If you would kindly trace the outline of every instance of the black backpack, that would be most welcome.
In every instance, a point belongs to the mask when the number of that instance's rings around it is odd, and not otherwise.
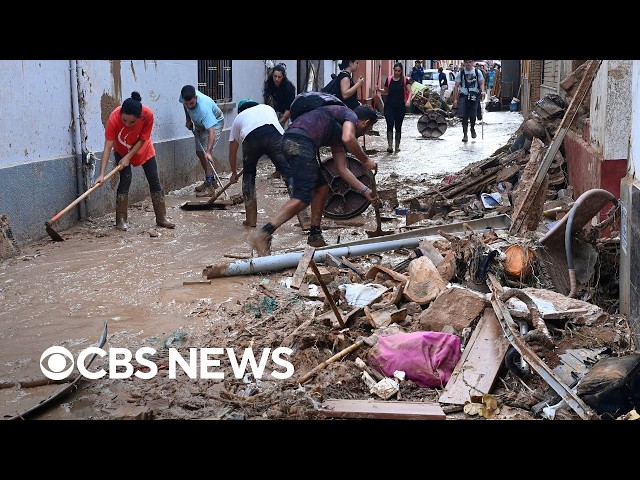
[[[290,108],[290,118],[292,121],[301,115],[305,113],[320,107],[330,105],[335,105],[346,106],[341,100],[334,95],[324,92],[311,91],[309,92],[304,92],[297,95],[292,102]]]
[[[332,80],[324,86],[321,90],[321,92],[328,93],[333,95],[339,98],[340,96],[340,82],[339,75],[331,74]]]

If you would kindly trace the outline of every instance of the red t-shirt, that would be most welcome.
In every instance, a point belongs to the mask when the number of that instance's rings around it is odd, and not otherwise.
[[[151,158],[155,156],[155,149],[151,137],[151,133],[154,121],[154,115],[151,109],[142,104],[142,112],[140,117],[136,123],[130,127],[126,126],[122,120],[121,115],[121,106],[118,106],[110,115],[105,131],[105,136],[106,140],[114,142],[114,150],[124,157],[136,143],[141,139],[145,141],[143,145],[136,153],[129,163],[134,166],[141,165]]]

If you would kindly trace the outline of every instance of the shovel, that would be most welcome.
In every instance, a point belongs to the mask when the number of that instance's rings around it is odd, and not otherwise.
[[[187,210],[204,210],[220,208],[220,205],[214,203],[220,195],[226,191],[232,184],[230,180],[221,190],[214,194],[211,198],[204,202],[187,202],[179,207],[182,209]],[[242,176],[243,170],[242,168],[238,173],[238,177]]]
[[[117,172],[119,172],[123,168],[119,163],[114,169],[107,174],[102,182],[91,187],[61,211],[49,220],[45,222],[47,234],[55,241],[65,241],[51,226],[54,223],[61,217],[79,203],[96,189],[103,185],[105,181]]]
[[[381,229],[380,201],[377,197],[377,191],[376,186],[375,177],[373,175],[371,185],[372,192],[376,198],[376,199],[373,205],[375,210],[376,220],[377,227],[375,231],[366,231],[367,235],[369,238],[389,235],[395,233],[394,231],[385,231]]]

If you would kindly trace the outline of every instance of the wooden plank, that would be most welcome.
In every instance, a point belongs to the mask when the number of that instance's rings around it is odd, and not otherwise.
[[[191,280],[183,281],[183,285],[191,285],[206,284],[210,285],[211,284],[211,280],[210,279],[208,280]]]
[[[322,278],[317,266],[313,259],[311,257],[309,264],[315,274],[328,302],[329,303],[334,314],[341,327],[344,328],[345,324],[341,314],[326,285]],[[310,256],[313,257],[313,249]],[[306,250],[305,253],[306,256]]]
[[[503,361],[504,356],[510,345],[503,332],[494,311],[490,308],[486,308],[448,382],[439,398],[440,403],[456,404],[461,405],[470,400],[471,395],[480,395],[490,392]]]
[[[512,222],[509,232],[512,235],[519,233],[523,226],[528,212],[528,208],[532,200],[538,192],[553,160],[561,145],[568,130],[572,123],[581,104],[589,90],[599,68],[603,60],[590,60],[583,77],[566,111],[560,124],[557,129],[534,179],[522,201],[514,211],[512,218]]]
[[[324,417],[345,418],[393,419],[420,420],[446,420],[446,416],[440,405],[434,403],[399,401],[380,401],[358,400],[327,400],[317,412]]]
[[[308,268],[310,262],[315,252],[315,247],[307,245],[303,254],[300,260],[297,268],[294,274],[290,287],[295,289],[299,289],[304,279],[305,274]]]

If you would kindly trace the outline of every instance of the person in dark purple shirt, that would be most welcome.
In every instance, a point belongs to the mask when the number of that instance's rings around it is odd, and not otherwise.
[[[348,168],[346,152],[353,154],[367,170],[377,171],[377,164],[367,156],[357,139],[368,132],[377,121],[376,111],[370,105],[361,105],[352,110],[346,106],[330,105],[317,108],[301,115],[291,123],[282,138],[282,150],[290,165],[293,182],[293,190],[290,198],[269,220],[262,228],[250,234],[249,242],[261,257],[270,254],[272,235],[277,228],[311,204],[311,229],[307,244],[318,247],[325,245],[320,225],[325,203],[329,190],[329,186],[321,170],[317,152],[321,146],[331,147],[331,151],[339,175],[350,186],[373,203],[376,199],[371,190],[359,180]]]

